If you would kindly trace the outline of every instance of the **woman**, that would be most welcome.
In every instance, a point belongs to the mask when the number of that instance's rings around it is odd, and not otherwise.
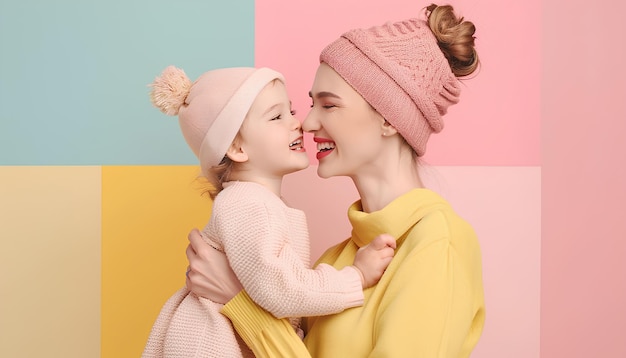
[[[348,215],[353,228],[352,237],[327,251],[318,262],[332,265],[337,269],[351,264],[358,249],[369,243],[377,235],[386,232],[395,237],[397,245],[394,258],[377,285],[365,291],[364,305],[334,315],[306,318],[304,345],[284,321],[277,320],[254,304],[244,290],[228,301],[230,295],[222,293],[227,303],[222,310],[257,356],[365,357],[370,356],[401,357],[468,357],[479,339],[485,320],[480,249],[472,227],[456,214],[447,202],[435,193],[425,188],[419,176],[419,157],[424,154],[429,136],[442,130],[444,114],[449,106],[458,102],[460,93],[459,77],[467,76],[477,69],[479,62],[474,46],[474,25],[456,16],[451,6],[430,5],[426,11],[427,21],[414,19],[363,29],[350,30],[324,49],[310,94],[314,106],[303,123],[303,129],[313,134],[318,146],[318,175],[322,177],[347,176],[351,178],[361,198],[350,207]],[[194,274],[188,282],[191,290],[202,295],[216,295],[207,282],[222,274],[199,270],[206,255],[217,263],[216,255],[202,248],[193,232],[188,256]]]

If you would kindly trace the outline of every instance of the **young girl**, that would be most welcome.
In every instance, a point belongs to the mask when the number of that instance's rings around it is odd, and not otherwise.
[[[308,234],[304,212],[286,206],[280,197],[282,176],[308,167],[309,161],[304,148],[301,124],[294,116],[282,74],[267,68],[228,68],[209,71],[192,84],[183,71],[170,65],[152,84],[151,98],[154,105],[168,115],[178,115],[182,132],[188,144],[199,159],[202,173],[212,186],[209,193],[214,201],[211,218],[202,233],[203,239],[216,250],[224,252],[235,274],[252,299],[278,318],[333,314],[363,304],[363,289],[376,283],[391,260],[396,241],[388,236],[381,236],[377,242],[360,251],[352,265],[338,270],[329,265],[321,265],[310,270]],[[228,319],[219,313],[222,304],[198,297],[183,288],[168,300],[156,321],[144,351],[143,357],[233,357],[252,356],[251,352],[234,332]],[[295,329],[299,330],[299,320],[294,318],[289,321]]]

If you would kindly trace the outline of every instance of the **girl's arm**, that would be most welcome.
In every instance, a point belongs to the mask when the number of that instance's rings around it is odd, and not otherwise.
[[[362,304],[363,298],[361,277],[357,269],[351,266],[338,270],[328,265],[321,265],[315,269],[310,269],[295,248],[290,245],[287,237],[290,227],[285,218],[285,213],[281,212],[270,201],[238,195],[241,199],[233,197],[223,197],[220,202],[216,201],[213,210],[214,216],[211,221],[212,230],[221,239],[232,269],[247,292],[252,299],[275,316],[280,318],[331,314]],[[306,220],[303,216],[302,229],[306,235]]]

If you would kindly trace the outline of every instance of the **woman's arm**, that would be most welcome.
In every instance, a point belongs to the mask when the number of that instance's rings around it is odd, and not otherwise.
[[[292,357],[301,358],[310,357],[308,350],[287,319],[278,319],[276,318],[256,304],[245,291],[242,291],[222,308],[221,313],[230,319],[237,332],[254,353],[256,357],[265,357],[269,358],[282,357]]]
[[[187,289],[200,297],[207,298],[214,302],[224,304],[231,300],[235,295],[243,289],[235,274],[232,270],[225,254],[205,243],[200,233],[197,229],[193,229],[188,235],[189,244],[186,250],[187,259],[189,263],[188,270],[186,274],[186,283]]]

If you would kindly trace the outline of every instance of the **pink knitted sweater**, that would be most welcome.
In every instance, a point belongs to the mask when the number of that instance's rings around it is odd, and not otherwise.
[[[280,198],[261,185],[249,182],[229,182],[214,201],[211,219],[203,231],[203,235],[210,244],[224,250],[235,273],[250,297],[262,307],[278,318],[308,316],[318,316],[336,313],[363,304],[363,295],[360,274],[350,266],[338,270],[326,264],[320,264],[314,269],[310,268],[309,244],[306,217],[302,211],[288,207]],[[154,325],[142,357],[247,357],[253,355],[235,333],[228,319],[220,314],[221,305],[196,296],[183,288],[168,300],[162,309]],[[291,319],[296,328],[300,319]]]

